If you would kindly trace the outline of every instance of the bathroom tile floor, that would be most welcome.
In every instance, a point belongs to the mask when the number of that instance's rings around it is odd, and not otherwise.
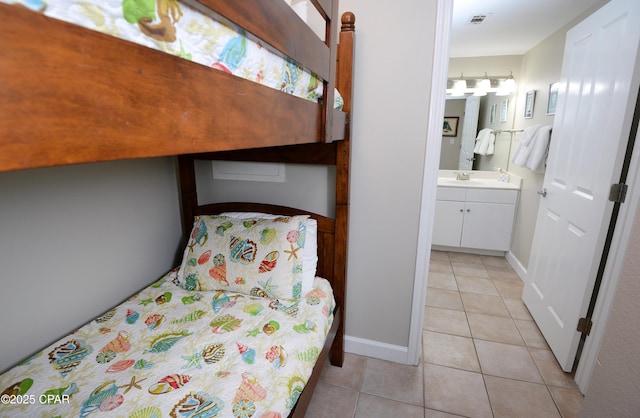
[[[409,366],[346,353],[344,366],[340,368],[326,364],[306,416],[323,418],[378,417],[536,417],[578,417],[583,398],[572,378],[562,371],[521,299],[523,283],[504,258],[448,252],[432,251],[423,331],[423,355],[419,367]]]

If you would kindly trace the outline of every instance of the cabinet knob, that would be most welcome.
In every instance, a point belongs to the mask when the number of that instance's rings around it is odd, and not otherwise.
[[[467,212],[470,212],[470,209],[466,209]]]
[[[463,209],[460,209],[461,214],[463,211]]]

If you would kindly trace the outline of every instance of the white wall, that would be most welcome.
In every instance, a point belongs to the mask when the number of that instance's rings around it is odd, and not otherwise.
[[[429,87],[434,46],[435,0],[411,0],[400,3],[388,0],[374,1],[341,0],[340,7],[342,11],[352,10],[355,14],[357,35],[355,93],[353,112],[353,134],[348,291],[346,330],[348,336],[404,347],[408,345],[416,256],[415,251],[417,239],[427,125]]]
[[[640,398],[637,393],[640,382],[640,331],[638,319],[640,315],[640,282],[638,278],[640,274],[640,212],[636,212],[634,225],[630,235],[630,240],[613,306],[606,325],[606,330],[583,406],[581,417],[587,418],[612,417],[636,417],[640,415]]]
[[[335,217],[335,168],[323,166],[310,166],[291,164],[285,165],[285,175],[286,179],[284,183],[263,182],[257,181],[213,180],[212,165],[210,161],[196,161],[196,171],[199,203],[209,203],[243,201],[275,204],[299,208],[330,217]]]
[[[0,173],[0,298],[0,372],[93,318],[157,279],[175,265],[176,254],[180,252],[181,224],[174,161],[171,157],[40,169]]]
[[[554,116],[546,113],[549,94],[549,85],[559,80],[560,76],[566,29],[557,32],[529,51],[523,56],[521,73],[521,77],[518,83],[518,93],[514,129],[524,129],[536,125],[553,125]],[[525,168],[510,163],[509,170],[523,179],[523,185],[520,195],[520,200],[514,228],[511,250],[512,255],[526,268],[528,266],[540,198],[537,192],[542,189],[544,173],[535,173]],[[524,112],[526,92],[532,90],[536,92],[533,115],[530,119],[524,118]],[[511,149],[512,154],[517,149],[522,133],[517,133],[513,138]]]

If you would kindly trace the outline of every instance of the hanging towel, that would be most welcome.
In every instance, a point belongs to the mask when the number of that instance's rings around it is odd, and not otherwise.
[[[528,158],[525,166],[534,172],[543,173],[546,168],[546,158],[547,158],[552,126],[549,125],[540,127],[537,131],[533,141],[531,152]]]
[[[494,153],[495,135],[494,131],[491,129],[482,129],[478,134],[476,140],[474,149],[474,153],[480,155],[490,155]]]
[[[539,128],[542,126],[540,125],[535,125],[525,129],[520,139],[520,141],[512,157],[511,162],[519,166],[525,167],[528,159],[531,153],[533,146],[533,141]]]
[[[496,135],[494,131],[491,131],[489,138],[488,147],[487,145],[486,155],[493,155],[494,153],[495,143]]]

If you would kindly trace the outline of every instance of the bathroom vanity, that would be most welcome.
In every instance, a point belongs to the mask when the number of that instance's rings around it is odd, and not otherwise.
[[[440,170],[438,181],[433,239],[433,248],[448,250],[474,252],[492,254],[509,250],[520,188],[522,179],[509,173],[486,171],[471,171],[469,177],[460,172],[448,170]]]

